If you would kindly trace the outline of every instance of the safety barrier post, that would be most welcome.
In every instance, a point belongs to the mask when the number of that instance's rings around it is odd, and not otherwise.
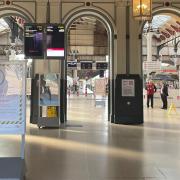
[[[87,86],[85,89],[85,95],[87,98]]]
[[[172,102],[168,110],[168,116],[172,111],[173,109],[176,113],[177,115],[176,107],[174,103]]]

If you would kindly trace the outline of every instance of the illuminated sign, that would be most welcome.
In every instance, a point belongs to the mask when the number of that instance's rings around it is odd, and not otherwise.
[[[100,70],[104,70],[108,69],[108,63],[106,62],[97,62],[96,65],[96,69]]]
[[[40,24],[25,24],[24,29],[24,47],[25,57],[28,58],[42,58],[44,57],[43,46],[44,35],[43,34],[43,26]]]
[[[92,62],[81,62],[81,69],[92,69]]]
[[[76,69],[77,67],[77,62],[71,61],[73,62],[67,62],[67,67],[72,69]]]
[[[60,59],[64,59],[64,45],[64,26],[60,24],[50,24],[46,26],[46,56],[49,60],[51,58]]]

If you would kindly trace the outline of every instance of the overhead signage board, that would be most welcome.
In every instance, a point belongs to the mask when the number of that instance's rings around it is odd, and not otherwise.
[[[26,97],[25,86],[25,72],[26,62],[22,62],[12,61],[10,62],[0,62],[0,134],[25,134],[25,129],[26,109],[26,105],[25,101]]]
[[[60,24],[47,24],[46,27],[46,57],[49,59],[59,59],[63,60],[65,55],[65,50],[64,31],[64,25]]]
[[[144,61],[143,64],[143,70],[148,71],[157,71],[161,69],[161,62],[157,61]]]
[[[43,45],[44,39],[44,34],[43,32],[44,28],[42,24],[37,24],[33,23],[31,24],[25,24],[24,27],[24,48],[25,58],[42,59],[44,58],[44,49]]]
[[[108,63],[106,62],[96,62],[96,69],[99,70],[104,70],[108,69]]]
[[[92,62],[81,62],[81,69],[92,69]]]
[[[67,62],[67,67],[71,69],[77,69],[77,62],[71,61],[73,62]]]

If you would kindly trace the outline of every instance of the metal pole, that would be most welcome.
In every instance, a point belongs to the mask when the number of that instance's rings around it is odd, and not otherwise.
[[[147,41],[147,62],[152,62],[152,37],[153,33],[152,32],[148,32],[146,37]],[[147,81],[149,78],[149,73],[151,72],[148,68],[147,66]]]
[[[180,65],[178,65],[178,69],[179,75],[178,73],[179,79],[178,87],[179,89],[179,98],[180,96]]]
[[[24,161],[25,157],[25,134],[24,134],[22,135],[21,136],[21,159],[23,159]]]
[[[50,4],[49,0],[48,0],[47,5],[46,18],[46,23],[50,23]]]

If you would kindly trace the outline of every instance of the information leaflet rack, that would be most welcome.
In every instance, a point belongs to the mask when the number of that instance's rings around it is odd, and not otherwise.
[[[38,98],[39,96],[38,107],[39,107],[38,114],[38,119],[37,124],[39,128],[42,127],[60,127],[60,74],[58,73],[48,73],[46,74],[39,74],[39,78],[38,85],[39,93]]]
[[[24,154],[25,150],[25,138],[26,116],[26,81],[25,77],[26,73],[26,61],[0,61],[0,135],[21,135],[21,151],[19,157],[0,157],[0,180],[21,180],[24,178],[25,170],[25,164],[24,160],[25,156]]]

